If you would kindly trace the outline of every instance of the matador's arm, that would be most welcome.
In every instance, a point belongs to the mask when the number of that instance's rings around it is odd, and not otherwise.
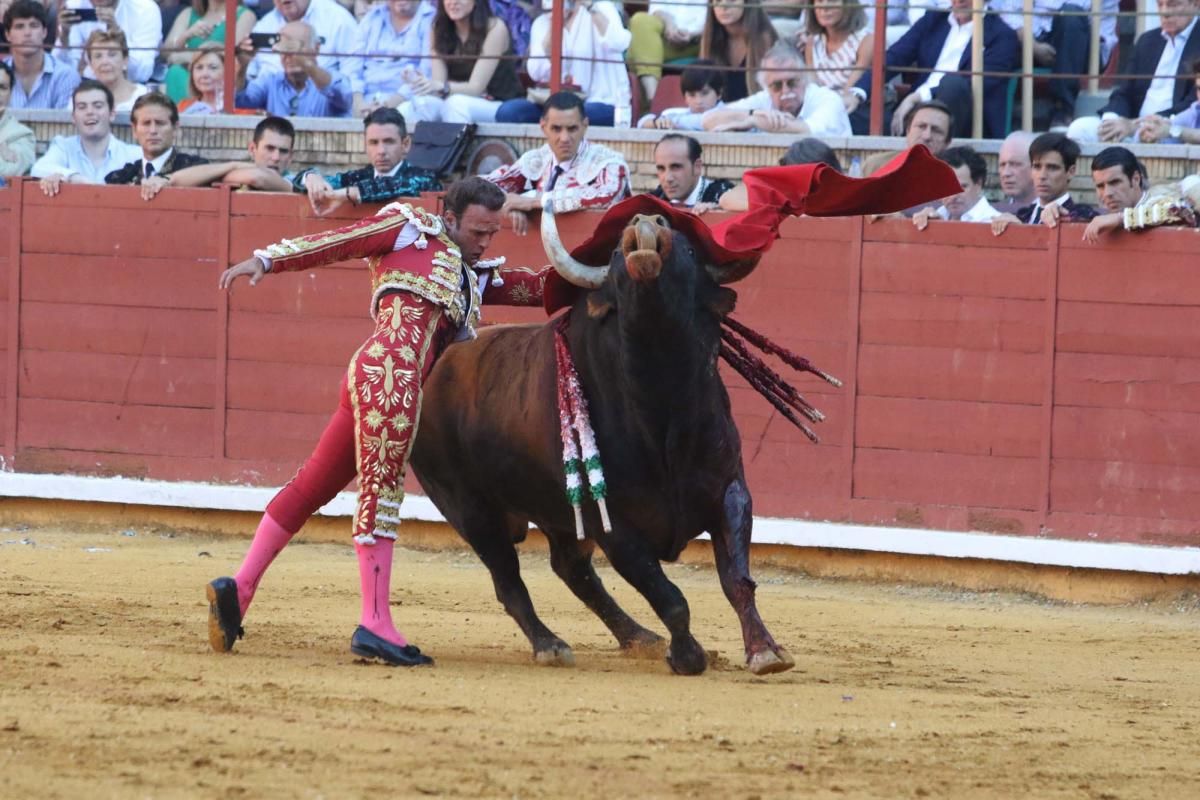
[[[544,286],[547,275],[554,268],[547,266],[539,269],[501,267],[493,271],[492,277],[487,281],[483,294],[483,303],[492,305],[541,306],[543,301]]]
[[[347,226],[306,236],[283,240],[255,252],[270,272],[292,271],[318,267],[341,261],[383,255],[394,250],[398,237],[411,220],[402,210],[390,210],[375,216],[366,218]],[[414,208],[414,215],[420,219],[421,211]]]

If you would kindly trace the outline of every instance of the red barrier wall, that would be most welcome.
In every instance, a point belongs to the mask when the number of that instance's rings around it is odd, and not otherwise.
[[[1172,230],[1117,236],[1100,248],[1079,242],[1081,228],[1017,228],[996,239],[984,225],[936,225],[922,234],[901,220],[872,224],[852,219],[794,219],[758,270],[739,286],[738,317],[846,381],[841,391],[804,377],[797,384],[829,416],[814,447],[736,376],[727,374],[758,515],[1166,544],[1200,545],[1200,358],[1192,357],[1200,336],[1200,278],[1189,258],[1198,243],[1194,231]],[[336,387],[349,356],[368,330],[366,274],[360,263],[280,276],[226,295],[215,288],[219,269],[271,240],[326,228],[298,198],[173,189],[146,205],[132,188],[70,187],[52,200],[28,183],[0,193],[0,448],[9,469],[277,485],[286,480],[311,447],[336,401]],[[514,264],[544,264],[539,240],[504,232],[494,247]],[[563,221],[567,242],[586,237],[596,218],[582,213]],[[490,321],[540,321],[540,311],[496,308],[486,314]]]

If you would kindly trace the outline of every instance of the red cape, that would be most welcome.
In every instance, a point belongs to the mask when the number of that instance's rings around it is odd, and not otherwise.
[[[846,216],[891,213],[959,193],[961,189],[954,171],[920,144],[898,155],[869,178],[856,179],[845,176],[823,163],[753,169],[744,174],[750,209],[710,227],[700,217],[646,194],[633,196],[608,209],[593,234],[570,254],[582,264],[607,265],[629,220],[636,214],[661,214],[667,217],[673,229],[682,233],[696,245],[710,263],[724,264],[767,252],[778,236],[779,225],[789,216]],[[572,304],[581,290],[552,272],[545,283],[544,305],[548,314]]]

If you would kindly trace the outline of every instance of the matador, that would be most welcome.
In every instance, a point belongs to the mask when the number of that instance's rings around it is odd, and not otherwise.
[[[267,274],[313,268],[361,257],[369,263],[372,285],[370,309],[376,328],[353,355],[341,387],[340,402],[314,450],[290,482],[269,503],[238,573],[208,583],[210,645],[217,651],[229,651],[243,634],[242,621],[265,571],[307,519],[357,477],[358,497],[352,524],[362,595],[360,623],[350,639],[353,654],[394,665],[415,666],[433,662],[394,627],[389,603],[392,562],[410,446],[420,416],[422,385],[439,355],[451,342],[473,337],[482,304],[541,305],[547,267],[539,271],[503,267],[504,258],[483,259],[484,252],[500,228],[505,194],[498,186],[476,177],[456,183],[445,196],[442,216],[401,202],[386,206],[378,214],[337,230],[282,241],[255,252],[255,256],[223,272],[219,286],[228,290],[239,276],[247,276],[253,286]]]

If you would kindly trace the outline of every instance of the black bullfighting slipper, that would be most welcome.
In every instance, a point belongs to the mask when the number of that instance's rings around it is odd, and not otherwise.
[[[361,657],[371,659],[378,659],[392,666],[404,666],[408,667],[433,665],[434,659],[421,653],[417,646],[410,644],[402,647],[387,641],[378,636],[364,627],[358,626],[353,634],[350,648],[352,653]]]
[[[229,652],[233,649],[235,641],[243,637],[244,631],[241,625],[242,620],[236,581],[229,577],[221,577],[209,583],[206,587],[206,595],[209,602],[209,638],[211,647],[218,652]]]

